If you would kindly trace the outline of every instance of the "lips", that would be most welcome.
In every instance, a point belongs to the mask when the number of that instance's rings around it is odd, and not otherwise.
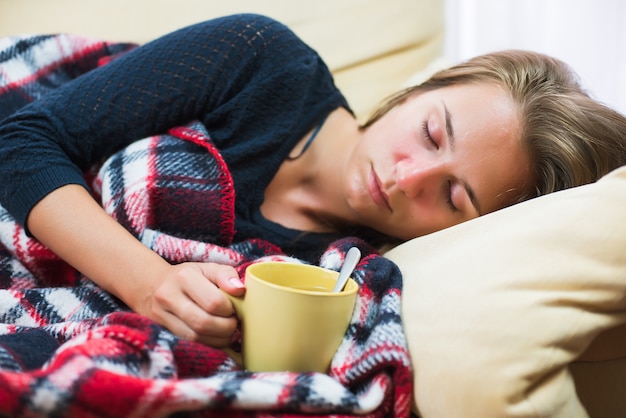
[[[388,197],[383,190],[381,181],[372,167],[369,174],[368,179],[368,190],[370,195],[372,199],[376,205],[391,212],[392,211],[391,207],[389,203]]]

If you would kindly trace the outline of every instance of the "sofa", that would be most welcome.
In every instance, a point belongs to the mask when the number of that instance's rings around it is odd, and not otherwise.
[[[371,0],[321,0],[309,3],[286,0],[259,1],[251,0],[220,1],[214,0],[177,0],[137,1],[111,0],[104,2],[92,0],[21,0],[0,2],[0,37],[16,34],[35,33],[71,33],[114,41],[143,43],[156,37],[184,26],[214,17],[233,13],[250,12],[268,15],[285,23],[322,55],[334,74],[337,84],[346,96],[355,113],[360,117],[365,117],[384,98],[418,77],[431,71],[433,65],[438,65],[442,53],[444,28],[443,0],[397,0],[390,2]]]

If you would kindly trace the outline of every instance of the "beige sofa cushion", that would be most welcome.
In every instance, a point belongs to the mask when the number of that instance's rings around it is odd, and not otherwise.
[[[400,245],[385,255],[399,265],[404,275],[403,321],[414,366],[414,392],[416,408],[423,417],[584,417],[592,412],[599,417],[615,416],[597,409],[604,403],[614,411],[626,411],[626,401],[622,390],[626,384],[626,370],[623,365],[626,315],[626,166],[608,175],[597,183],[538,198]],[[613,389],[600,398],[584,384],[577,385],[572,376],[592,376],[594,367],[607,372],[605,360],[620,366],[617,375],[603,379]],[[590,346],[601,332],[609,347]],[[594,362],[574,362],[583,354]],[[622,326],[620,333],[611,333],[617,326]]]
[[[251,12],[265,14],[284,22],[320,53],[337,76],[337,83],[358,115],[366,116],[380,100],[404,85],[411,75],[426,68],[432,61],[441,55],[444,25],[444,0],[317,0],[313,2],[286,0],[69,0],[16,0],[12,1],[0,1],[0,37],[14,34],[66,32],[103,39],[143,43],[168,32],[193,23],[223,15],[242,12]]]

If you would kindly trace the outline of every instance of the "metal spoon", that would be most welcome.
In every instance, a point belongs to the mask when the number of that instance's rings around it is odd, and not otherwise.
[[[361,257],[361,254],[358,248],[352,246],[348,251],[345,257],[344,263],[341,269],[337,280],[335,285],[333,289],[333,293],[341,292],[345,286],[349,278]]]

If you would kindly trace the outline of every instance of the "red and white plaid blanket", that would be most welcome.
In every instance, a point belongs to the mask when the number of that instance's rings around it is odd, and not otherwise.
[[[126,306],[66,264],[32,238],[0,206],[0,416],[55,417],[153,417],[178,416],[205,417],[330,416],[409,417],[412,382],[410,361],[400,318],[401,277],[398,268],[362,242],[347,238],[331,245],[321,259],[319,265],[338,270],[348,248],[356,244],[365,253],[354,274],[361,287],[351,324],[332,362],[329,373],[253,373],[242,370],[222,351],[178,338],[159,325],[128,310]],[[106,211],[146,244],[171,262],[210,261],[231,264],[242,271],[249,263],[270,259],[299,262],[284,255],[279,248],[258,239],[232,245],[234,193],[228,170],[203,126],[196,123],[136,143],[115,155],[96,171],[85,174]],[[65,35],[16,37],[0,40],[0,119],[50,89],[133,47]]]

